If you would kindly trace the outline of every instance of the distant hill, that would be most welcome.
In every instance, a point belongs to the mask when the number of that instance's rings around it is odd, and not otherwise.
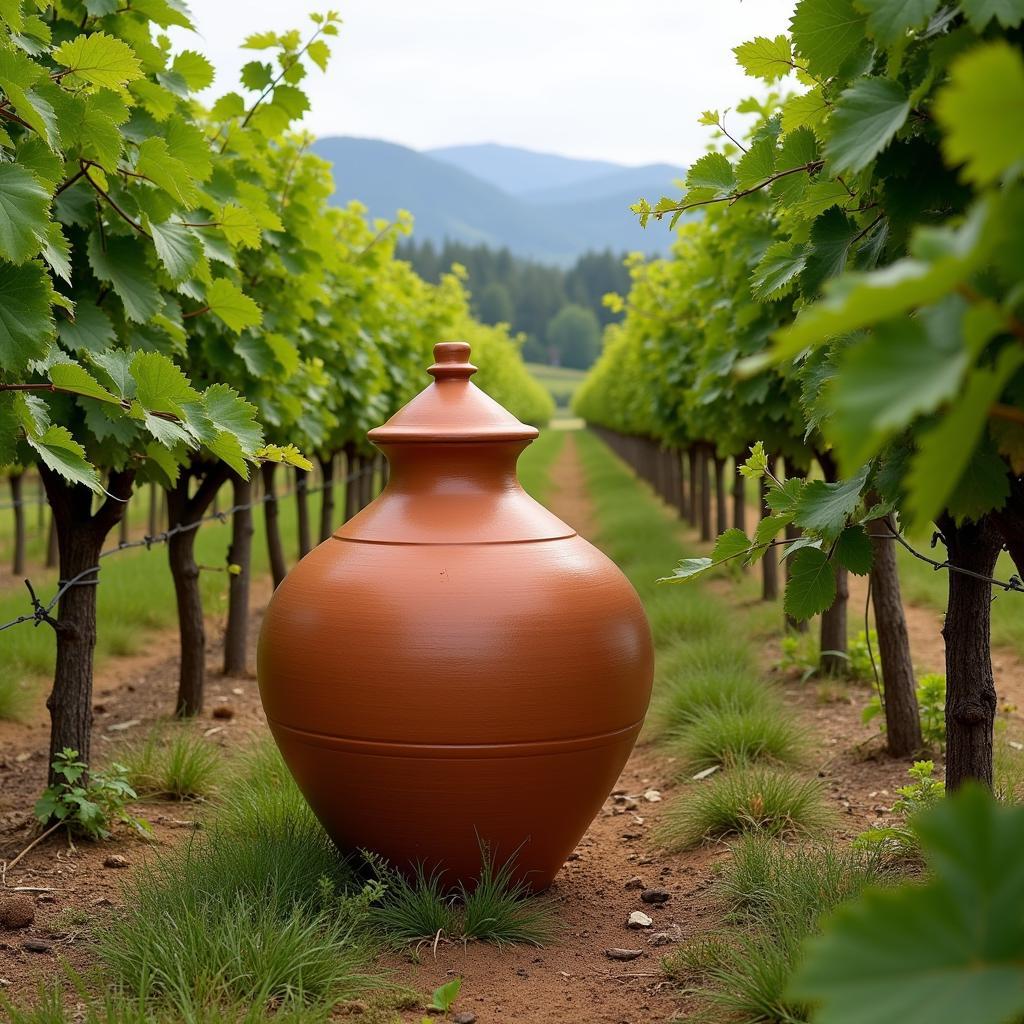
[[[521,195],[536,190],[560,187],[604,176],[620,170],[620,165],[604,161],[578,159],[492,143],[437,148],[425,151],[428,155],[476,176],[512,195]]]
[[[600,161],[583,161],[496,145],[455,147],[444,150],[445,158],[381,140],[329,136],[314,143],[314,150],[333,165],[337,204],[360,199],[374,216],[393,217],[397,209],[407,209],[415,216],[415,238],[441,243],[445,239],[508,248],[518,255],[565,265],[587,250],[665,252],[671,239],[663,224],[641,229],[627,207],[641,195],[656,196],[671,190],[672,179],[684,173],[663,164],[631,169]],[[530,184],[519,196],[494,184],[495,179]],[[451,162],[453,152],[466,164],[475,163],[490,181]],[[498,169],[504,159],[507,175]]]

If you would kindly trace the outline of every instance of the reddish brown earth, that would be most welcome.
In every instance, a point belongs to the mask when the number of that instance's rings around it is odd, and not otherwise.
[[[665,749],[648,741],[634,752],[609,800],[550,889],[559,925],[559,939],[545,948],[440,943],[386,962],[400,981],[426,992],[456,976],[464,979],[457,1009],[476,1013],[479,1024],[642,1024],[687,1017],[696,1005],[664,979],[658,963],[675,945],[720,923],[720,909],[709,889],[716,864],[729,855],[722,845],[678,855],[658,850],[651,833],[678,785],[673,759]],[[28,999],[39,980],[54,977],[61,957],[82,971],[91,965],[88,929],[119,904],[127,871],[102,866],[110,854],[120,854],[134,867],[143,862],[148,845],[123,835],[108,843],[68,845],[64,839],[48,839],[27,855],[7,878],[8,885],[36,887],[36,922],[28,929],[0,932],[0,985],[17,1000]],[[785,696],[805,719],[815,746],[806,770],[819,774],[836,806],[845,834],[852,836],[883,816],[909,765],[882,756],[876,728],[860,724],[860,711],[871,695],[867,688],[825,687],[783,678]],[[96,680],[94,748],[98,759],[114,756],[119,738],[140,734],[167,713],[174,694],[177,665],[175,634],[155,636],[144,656],[109,661]],[[29,724],[0,723],[0,858],[13,858],[32,839],[31,805],[45,783],[46,717],[42,704]],[[219,675],[221,622],[211,622],[207,711],[196,727],[228,751],[267,731],[254,679],[228,680]],[[595,537],[595,523],[572,433],[553,469],[552,509],[585,536]],[[162,802],[143,806],[140,813],[153,823],[156,843],[163,848],[188,839],[198,807]],[[921,668],[941,669],[942,651],[938,617],[926,609],[908,610],[915,661]],[[1020,658],[1001,650],[996,655],[1000,694],[1019,705],[1024,679]],[[672,895],[661,909],[642,904],[637,890],[624,887],[633,876]],[[655,919],[650,932],[630,931],[625,926],[629,913],[639,908]],[[642,949],[641,957],[625,964],[608,960],[604,950],[614,947]],[[779,660],[775,641],[768,640],[762,652],[766,671]],[[270,586],[262,580],[254,593],[253,607],[263,608]],[[28,952],[23,945],[34,940],[51,946],[47,953]],[[234,712],[229,719],[212,718],[214,709],[225,704]],[[669,945],[653,946],[650,933],[669,933]],[[665,799],[649,802],[643,795],[653,788]],[[713,584],[736,602],[727,582]],[[418,1023],[423,1014],[410,1011],[402,1019]],[[853,602],[864,598],[854,580]],[[253,640],[260,616],[253,614]]]

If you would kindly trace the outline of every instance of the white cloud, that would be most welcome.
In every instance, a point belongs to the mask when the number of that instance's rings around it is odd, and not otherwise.
[[[758,88],[735,64],[731,47],[757,35],[774,35],[786,30],[794,0],[515,0],[353,0],[340,10],[345,22],[332,45],[335,53],[326,75],[314,68],[305,83],[313,106],[304,126],[319,135],[344,134],[382,138],[418,148],[487,141],[633,164],[662,160],[684,165],[703,151],[709,132],[695,123],[702,109],[728,107]],[[277,0],[192,0],[191,7],[207,54],[219,70],[214,92],[235,88],[239,67],[257,54],[239,49],[246,34],[266,29],[311,28],[308,13],[324,9],[324,4],[302,0],[282,4]]]

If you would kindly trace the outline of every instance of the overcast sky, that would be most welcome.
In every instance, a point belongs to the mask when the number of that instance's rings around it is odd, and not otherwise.
[[[663,161],[684,165],[703,151],[708,131],[695,123],[702,110],[728,107],[756,86],[736,66],[730,48],[754,36],[785,32],[794,0],[538,0],[347,0],[333,0],[345,18],[327,74],[314,69],[306,83],[313,107],[304,125],[318,135],[343,134],[380,138],[418,148],[491,141],[573,156],[605,159],[630,164]],[[256,55],[239,47],[249,33],[266,29],[311,28],[307,12],[323,10],[325,4],[300,0],[190,0],[202,45],[218,70],[216,93],[236,87],[239,66]]]

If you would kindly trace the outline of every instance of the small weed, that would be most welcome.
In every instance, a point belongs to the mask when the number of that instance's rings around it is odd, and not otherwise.
[[[934,778],[935,766],[931,760],[915,762],[908,773],[912,781],[898,790],[899,798],[892,806],[891,813],[899,815],[902,820],[897,825],[868,830],[860,834],[854,842],[859,849],[878,850],[899,858],[913,858],[919,855],[919,842],[913,827],[915,816],[934,806],[945,794],[944,782]]]
[[[215,790],[221,763],[221,756],[217,748],[193,731],[188,725],[176,725],[155,728],[142,740],[127,744],[119,750],[119,758],[126,767],[127,775],[133,787],[143,796],[185,800],[210,796]]]
[[[149,824],[127,812],[128,805],[138,797],[128,781],[125,766],[115,763],[105,771],[96,770],[89,775],[86,783],[81,783],[88,769],[86,764],[78,760],[78,751],[65,747],[52,762],[53,771],[61,778],[45,790],[35,805],[34,812],[36,819],[43,825],[61,824],[70,832],[94,840],[110,838],[112,827],[119,823],[125,824],[142,834],[149,835]]]
[[[805,739],[800,727],[780,709],[766,704],[762,707],[739,710],[731,708],[706,710],[680,737],[675,746],[685,772],[693,773],[715,765],[734,767],[758,763],[793,764],[799,763],[805,751]]]
[[[658,832],[658,838],[667,847],[674,850],[688,849],[706,842],[757,831],[773,835],[811,835],[822,832],[832,824],[833,816],[825,802],[821,786],[816,780],[805,780],[794,775],[760,767],[754,767],[727,772],[689,788],[667,809]]]

